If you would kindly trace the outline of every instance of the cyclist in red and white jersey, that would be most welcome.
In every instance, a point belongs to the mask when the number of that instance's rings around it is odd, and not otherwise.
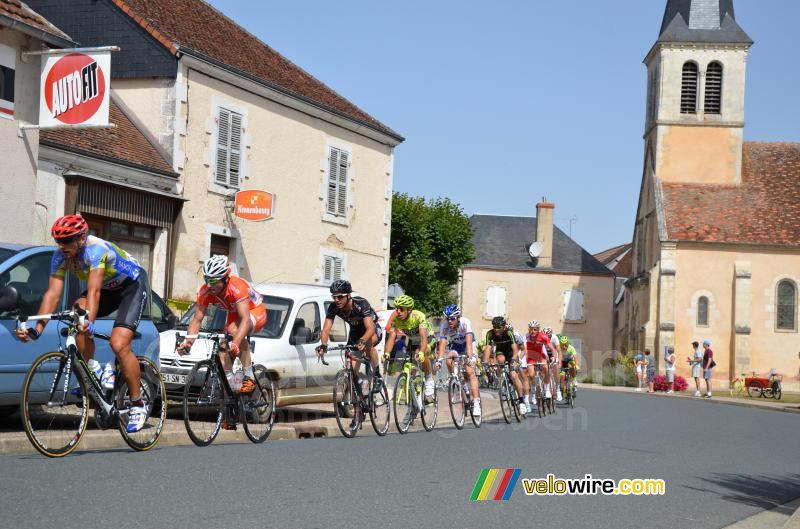
[[[187,354],[197,335],[208,306],[213,304],[228,312],[225,331],[233,335],[233,340],[228,345],[229,355],[220,356],[229,384],[232,380],[232,362],[240,353],[244,378],[240,391],[244,393],[250,393],[255,389],[255,385],[249,341],[247,336],[262,329],[267,320],[266,308],[261,297],[248,282],[236,276],[232,276],[228,257],[221,255],[214,255],[205,262],[203,269],[204,283],[198,293],[194,316],[188,327],[186,339],[178,348],[178,354]]]
[[[527,364],[529,378],[533,380],[535,376],[535,367],[537,363],[541,366],[542,374],[546,390],[545,398],[552,398],[552,394],[550,390],[549,379],[549,363],[548,352],[552,355],[554,351],[550,343],[550,339],[541,329],[539,322],[532,320],[529,324],[529,331],[526,336]],[[533,399],[533,404],[536,405],[535,394]]]

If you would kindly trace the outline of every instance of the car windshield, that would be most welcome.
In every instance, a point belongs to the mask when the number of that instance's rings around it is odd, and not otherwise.
[[[18,253],[16,250],[12,250],[7,248],[0,248],[0,262],[2,262],[6,260],[15,254]]]
[[[262,296],[267,310],[267,324],[255,336],[272,339],[279,338],[282,334],[292,307],[292,301],[289,299],[271,296]],[[221,330],[224,326],[227,312],[214,305],[209,305],[201,325],[201,331]],[[186,329],[194,316],[196,304],[193,304],[183,316],[177,326],[178,329]]]

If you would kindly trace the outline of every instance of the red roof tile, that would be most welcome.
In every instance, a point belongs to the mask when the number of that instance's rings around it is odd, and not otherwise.
[[[350,102],[235,23],[203,0],[113,0],[115,4],[166,47],[175,53],[175,44],[193,50],[254,77],[341,114],[364,123],[385,133],[399,138],[398,134]]]
[[[668,240],[688,240],[709,242],[784,245],[800,245],[800,143],[778,143],[746,142],[743,147],[742,176],[742,185],[712,185],[669,183],[662,183],[663,200]]]
[[[594,255],[595,258],[615,273],[619,277],[630,277],[632,269],[632,243],[627,243],[606,250]]]
[[[0,0],[0,15],[4,15],[63,39],[70,39],[70,37],[37,13],[27,5],[18,0]]]
[[[109,121],[117,125],[117,128],[100,129],[96,128],[72,129],[53,129],[40,131],[40,143],[91,156],[95,156],[148,170],[177,176],[170,165],[163,157],[142,131],[138,129],[112,99],[109,111]]]

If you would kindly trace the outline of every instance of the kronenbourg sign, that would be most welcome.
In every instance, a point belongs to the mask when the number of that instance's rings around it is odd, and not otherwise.
[[[274,198],[273,194],[262,190],[246,190],[237,192],[235,196],[234,207],[234,215],[239,218],[247,220],[258,221],[270,219],[273,215],[273,204]]]
[[[108,125],[109,117],[110,63],[110,51],[48,55],[42,56],[39,121],[40,128],[68,125],[93,126]]]

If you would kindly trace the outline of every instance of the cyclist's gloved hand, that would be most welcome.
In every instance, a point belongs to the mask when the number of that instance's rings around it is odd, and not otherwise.
[[[82,332],[91,336],[94,335],[95,331],[95,326],[94,322],[86,320],[84,324],[82,330]]]
[[[315,350],[318,356],[322,356],[327,350],[328,346],[327,344],[320,344],[319,346],[315,348]]]
[[[36,328],[28,328],[27,331],[27,335],[30,339],[35,340],[37,340],[40,336],[40,334]]]

